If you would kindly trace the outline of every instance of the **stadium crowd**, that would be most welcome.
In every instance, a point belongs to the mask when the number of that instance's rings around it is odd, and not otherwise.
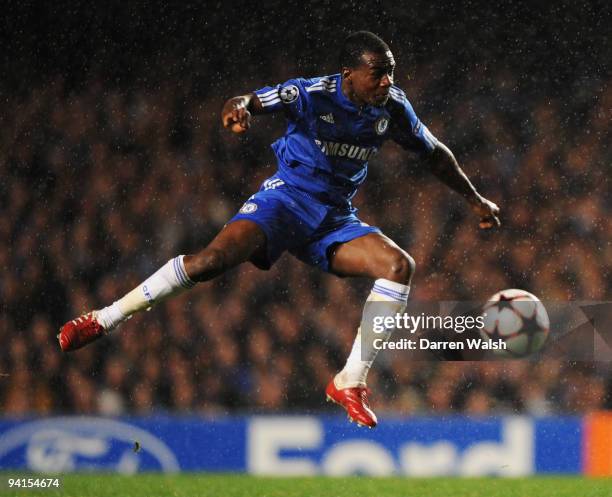
[[[287,255],[267,273],[247,265],[126,322],[113,336],[70,355],[61,354],[55,336],[61,323],[93,307],[105,305],[124,294],[171,257],[203,247],[275,168],[270,143],[283,131],[283,116],[256,117],[249,133],[238,137],[220,128],[219,110],[230,93],[200,90],[201,84],[185,73],[180,79],[126,87],[92,73],[76,86],[58,76],[4,99],[0,116],[0,342],[0,407],[5,415],[57,412],[118,414],[168,411],[212,414],[243,411],[322,411],[325,385],[343,363],[355,333],[369,283],[322,274]],[[362,220],[379,227],[412,255],[418,264],[410,298],[414,300],[484,300],[502,288],[525,288],[545,300],[606,300],[612,289],[612,205],[609,182],[611,86],[602,79],[583,80],[571,99],[547,94],[546,87],[526,91],[505,67],[473,67],[451,83],[440,76],[446,60],[442,57],[397,75],[423,122],[452,149],[481,192],[502,206],[502,230],[482,233],[463,201],[428,174],[420,162],[389,142],[370,164],[369,178],[355,200]],[[611,406],[612,376],[608,363],[575,363],[557,360],[497,362],[406,361],[400,354],[382,358],[369,376],[373,404],[380,411],[404,413],[579,412]],[[282,65],[256,68],[238,92],[281,81],[301,72],[285,60]]]

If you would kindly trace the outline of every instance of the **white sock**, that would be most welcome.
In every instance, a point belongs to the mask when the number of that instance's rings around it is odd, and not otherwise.
[[[378,351],[372,344],[374,338],[388,340],[394,330],[387,328],[381,333],[373,333],[373,316],[393,316],[404,311],[407,301],[410,287],[399,283],[384,279],[377,279],[367,299],[362,316],[362,320],[350,354],[342,371],[336,375],[334,381],[337,388],[365,387],[368,372],[373,363]],[[364,337],[366,342],[362,348]]]
[[[169,261],[150,277],[123,297],[98,312],[96,317],[105,330],[109,331],[138,311],[149,309],[160,302],[185,290],[193,287],[197,283],[190,279],[186,272],[183,259],[185,255],[181,255]]]

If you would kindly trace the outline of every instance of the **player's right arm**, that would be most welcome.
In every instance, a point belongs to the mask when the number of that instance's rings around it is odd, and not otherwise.
[[[249,94],[230,98],[225,104],[222,110],[222,119],[224,127],[231,129],[234,133],[242,133],[250,127],[251,114],[264,114],[280,112],[284,112],[288,119],[299,120],[305,113],[309,101],[305,84],[312,84],[314,80],[304,80],[299,78],[289,80],[284,83],[272,87],[268,86]]]
[[[228,99],[225,103],[222,110],[222,118],[223,126],[236,133],[241,133],[247,130],[250,126],[251,114],[258,114],[263,112],[263,107],[258,97],[253,93],[245,95],[238,96]]]

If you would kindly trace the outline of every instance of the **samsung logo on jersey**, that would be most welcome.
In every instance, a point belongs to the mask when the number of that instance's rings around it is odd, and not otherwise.
[[[362,161],[367,161],[377,153],[378,149],[375,147],[362,147],[355,145],[333,142],[314,140],[317,145],[326,156],[333,157],[345,157],[349,159],[361,160]]]

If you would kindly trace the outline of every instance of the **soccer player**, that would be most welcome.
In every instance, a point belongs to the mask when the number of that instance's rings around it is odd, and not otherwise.
[[[371,32],[361,31],[347,36],[341,50],[339,74],[308,79],[299,78],[229,99],[222,109],[222,125],[237,133],[249,130],[252,114],[285,113],[288,130],[272,145],[279,168],[243,206],[206,248],[193,255],[179,255],[168,262],[136,288],[107,307],[93,311],[65,324],[58,335],[62,351],[75,350],[109,333],[134,313],[144,310],[201,282],[205,282],[246,261],[267,270],[285,250],[308,264],[342,277],[357,276],[375,280],[365,306],[361,324],[345,366],[330,382],[326,389],[327,398],[341,405],[346,410],[350,420],[372,428],[378,421],[367,400],[366,377],[376,355],[376,349],[362,346],[361,335],[372,327],[367,307],[376,301],[377,313],[393,316],[405,309],[415,264],[412,258],[377,228],[360,221],[350,201],[366,177],[368,163],[387,139],[393,140],[406,149],[419,153],[424,163],[434,175],[466,199],[480,219],[480,228],[499,226],[498,206],[480,195],[460,168],[451,151],[435,137],[417,117],[404,92],[394,84],[395,60],[387,44]],[[386,330],[379,338],[388,339],[392,330]]]

